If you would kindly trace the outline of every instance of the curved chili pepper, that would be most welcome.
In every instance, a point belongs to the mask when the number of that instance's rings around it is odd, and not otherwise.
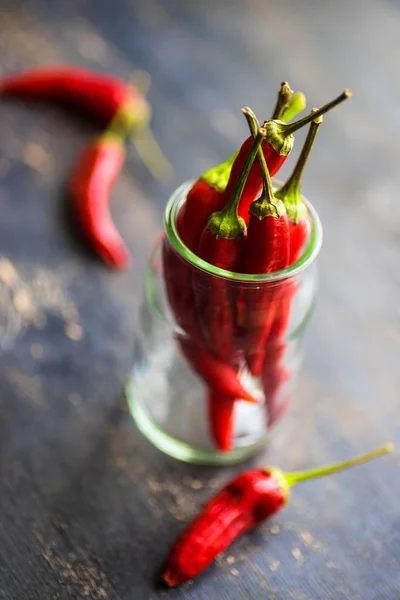
[[[101,126],[107,126],[119,110],[121,115],[126,114],[130,124],[132,115],[136,115],[137,121],[148,122],[151,110],[146,99],[130,85],[114,76],[95,72],[77,66],[50,66],[31,69],[4,76],[0,81],[0,95],[17,97],[30,100],[41,101],[48,101],[66,107],[71,107],[95,121]]]
[[[126,152],[125,147],[125,116],[117,113],[108,130],[93,140],[78,159],[72,171],[69,183],[69,190],[76,214],[83,234],[89,245],[94,251],[108,266],[120,269],[126,268],[130,260],[129,253],[112,220],[109,210],[109,198],[114,183],[124,164]]]
[[[282,202],[275,197],[267,166],[263,154],[259,152],[259,157],[263,179],[263,193],[260,198],[251,204],[245,255],[245,272],[254,274],[269,273],[285,268],[288,264],[290,251],[289,224],[286,210]],[[251,289],[245,296],[246,311],[245,316],[245,328],[248,342],[246,359],[249,370],[253,375],[257,376],[261,374],[264,355],[264,347],[272,322],[274,314],[273,310],[279,286],[265,284],[258,289]],[[248,121],[253,137],[257,128],[257,120],[251,110],[247,108],[243,110]]]
[[[201,345],[195,342],[190,338],[177,334],[176,337],[177,342],[183,354],[193,369],[204,381],[211,388],[223,395],[235,399],[239,399],[258,404],[258,400],[243,387],[234,368],[229,365],[225,362],[215,358]]]
[[[207,502],[200,513],[179,536],[171,549],[162,578],[165,583],[171,587],[181,584],[198,575],[223,551],[238,537],[270,518],[286,505],[290,497],[291,488],[298,483],[328,475],[350,468],[390,452],[393,448],[393,444],[387,444],[371,452],[340,463],[295,473],[285,473],[277,468],[256,469],[245,472],[236,477]]]
[[[224,210],[212,214],[201,236],[197,253],[200,258],[219,268],[234,272],[240,272],[243,266],[246,226],[243,220],[237,215],[237,209],[249,172],[263,140],[264,130],[260,129],[256,135],[230,196],[227,196],[230,185],[226,187],[225,196],[228,200]],[[213,276],[209,278],[209,285],[205,286],[203,273],[194,272],[194,279],[195,299],[197,303],[200,328],[209,348],[217,358],[230,362],[234,348],[235,320],[233,313],[235,302],[232,297],[232,287],[225,279]],[[235,175],[235,161],[231,174],[230,182]]]
[[[314,114],[309,115],[293,123],[285,123],[279,120],[272,119],[264,123],[266,134],[266,138],[262,146],[263,155],[271,177],[275,175],[281,167],[292,149],[294,140],[292,134],[316,118],[326,113],[351,96],[351,91],[346,89],[341,95],[317,110]],[[255,161],[253,168],[248,178],[247,183],[238,208],[238,213],[247,223],[250,206],[261,187],[262,177],[260,165],[260,161]],[[248,148],[243,151],[248,153]]]
[[[164,156],[148,127],[151,115],[151,107],[145,97],[131,84],[125,82],[114,76],[102,73],[97,73],[77,66],[51,66],[31,69],[13,74],[7,75],[0,79],[0,97],[15,97],[35,101],[47,101],[66,108],[72,108],[103,127],[108,126],[118,112],[120,121],[126,129],[131,128],[135,133],[133,139],[136,149],[142,160],[154,177],[163,179],[170,176],[172,171],[170,165]]]

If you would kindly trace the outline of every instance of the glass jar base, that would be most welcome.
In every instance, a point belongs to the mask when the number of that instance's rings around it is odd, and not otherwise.
[[[129,408],[132,416],[138,428],[141,432],[153,445],[166,454],[174,458],[187,463],[214,466],[233,465],[241,462],[260,452],[268,443],[275,431],[267,434],[260,440],[251,445],[240,448],[236,448],[228,453],[223,453],[215,451],[198,448],[185,443],[169,435],[159,427],[155,421],[149,416],[148,411],[144,409],[137,397],[135,396],[132,384],[128,384],[125,390]]]

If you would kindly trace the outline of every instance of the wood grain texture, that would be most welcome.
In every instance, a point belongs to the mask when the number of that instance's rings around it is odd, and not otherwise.
[[[134,256],[132,270],[125,274],[109,273],[73,239],[66,223],[63,187],[74,158],[94,130],[90,125],[57,110],[14,102],[1,102],[0,144],[0,600],[68,599],[155,600],[159,598],[195,600],[398,600],[400,589],[399,453],[357,470],[296,488],[290,506],[269,524],[239,540],[196,582],[170,592],[157,588],[157,577],[172,541],[212,492],[241,467],[221,470],[183,465],[162,455],[141,438],[127,411],[122,392],[132,361],[133,338],[147,254],[161,226],[162,209],[172,188],[230,155],[247,130],[239,109],[249,103],[262,118],[268,114],[281,79],[305,90],[311,106],[321,104],[347,87],[353,87],[354,98],[326,119],[304,179],[304,192],[317,206],[325,227],[324,247],[319,260],[321,279],[319,302],[308,335],[307,355],[295,406],[284,430],[266,454],[251,464],[276,464],[289,470],[344,458],[390,439],[400,442],[399,368],[400,328],[400,215],[399,190],[400,137],[398,57],[400,52],[400,4],[383,0],[323,1],[200,0],[59,0],[0,0],[0,69],[2,73],[38,64],[75,63],[127,77],[134,68],[146,69],[154,78],[149,96],[154,108],[153,129],[175,168],[175,180],[164,186],[153,182],[132,150],[111,204],[115,219]]]

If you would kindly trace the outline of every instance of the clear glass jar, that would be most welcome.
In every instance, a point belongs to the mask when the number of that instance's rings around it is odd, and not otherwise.
[[[134,364],[126,389],[131,412],[140,430],[159,449],[178,459],[195,463],[219,465],[236,463],[259,451],[267,442],[289,407],[297,373],[301,362],[303,333],[313,310],[317,285],[315,261],[322,243],[322,226],[315,210],[306,199],[310,228],[310,237],[300,259],[288,268],[271,274],[255,275],[231,273],[210,265],[196,256],[183,244],[176,227],[176,217],[192,184],[188,182],[179,187],[171,196],[165,211],[165,233],[158,239],[148,265],[144,297],[136,333]],[[211,288],[217,284],[220,290],[221,304],[210,311]],[[221,324],[232,323],[228,330],[214,333],[220,319]],[[241,400],[243,396],[255,397],[258,403]]]

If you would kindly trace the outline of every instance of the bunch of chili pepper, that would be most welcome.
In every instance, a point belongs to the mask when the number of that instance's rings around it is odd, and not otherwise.
[[[117,269],[125,268],[129,262],[129,253],[112,221],[108,205],[113,184],[123,168],[126,155],[125,145],[127,137],[132,135],[137,150],[153,175],[164,177],[170,173],[170,167],[148,129],[151,112],[150,106],[144,95],[135,86],[110,75],[97,73],[73,66],[55,66],[32,69],[0,78],[0,96],[21,98],[25,100],[46,102],[72,109],[88,118],[107,130],[92,140],[78,160],[71,174],[69,185],[74,211],[85,239],[90,246],[106,264]]]
[[[243,143],[237,153],[226,162],[209,171],[194,183],[178,213],[176,224],[181,239],[194,254],[218,269],[214,276],[196,267],[179,255],[165,238],[163,246],[164,277],[169,304],[179,327],[177,338],[182,352],[192,367],[202,378],[206,386],[210,433],[216,446],[223,452],[232,449],[234,404],[238,400],[255,400],[254,396],[239,383],[245,366],[254,377],[261,377],[268,407],[269,423],[273,423],[279,411],[274,405],[277,392],[288,375],[281,363],[285,348],[284,340],[295,287],[286,281],[278,285],[263,284],[257,289],[242,290],[229,279],[229,273],[269,274],[287,267],[298,259],[309,235],[308,213],[299,193],[299,179],[312,143],[309,136],[298,165],[285,187],[274,194],[271,181],[285,161],[293,146],[293,133],[302,127],[313,122],[350,96],[348,89],[332,101],[305,117],[292,123],[284,122],[304,108],[305,100],[301,92],[294,93],[285,81],[281,86],[272,116],[261,128],[253,112],[248,108],[243,111],[249,123],[251,134]],[[214,373],[224,365],[216,382],[210,375],[210,369],[204,369],[205,361]],[[221,386],[221,373],[232,381]],[[310,136],[315,137],[315,125],[311,125]],[[241,395],[232,394],[233,389],[241,391]],[[271,333],[276,343],[271,343]]]
[[[237,476],[227,484],[212,498],[208,501],[198,515],[179,536],[171,549],[162,578],[165,584],[172,587],[183,583],[196,576],[209,566],[215,558],[229,546],[235,539],[268,519],[282,509],[288,503],[291,488],[296,484],[347,469],[390,452],[393,448],[393,444],[387,444],[371,452],[340,463],[296,473],[286,473],[275,467],[261,468],[247,471]]]

